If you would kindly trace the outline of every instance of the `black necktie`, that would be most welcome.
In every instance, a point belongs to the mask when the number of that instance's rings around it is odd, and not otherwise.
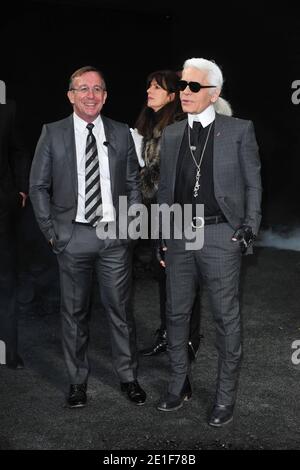
[[[197,150],[199,149],[199,145],[201,132],[203,128],[201,123],[197,121],[193,121],[193,126],[191,130],[191,143]]]
[[[94,135],[92,131],[94,124],[90,123],[86,126],[89,132],[87,138],[85,155],[86,153],[85,176],[85,216],[86,220],[90,222],[94,226],[95,226],[100,216],[95,214],[100,204],[101,200],[100,175],[99,168],[99,163],[97,147],[96,140]]]
[[[197,121],[194,121],[193,124],[193,132],[195,145],[198,146],[198,145],[200,141],[201,132],[203,129],[203,127],[201,123]]]
[[[193,131],[195,130],[196,132],[200,132],[200,131],[203,127],[201,123],[202,122],[194,121],[193,122]]]

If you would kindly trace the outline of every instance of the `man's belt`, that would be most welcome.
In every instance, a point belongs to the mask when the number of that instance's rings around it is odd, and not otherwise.
[[[217,216],[212,216],[204,217],[204,219],[205,225],[216,224],[222,223],[226,223],[227,221],[227,220],[224,215],[215,215]]]

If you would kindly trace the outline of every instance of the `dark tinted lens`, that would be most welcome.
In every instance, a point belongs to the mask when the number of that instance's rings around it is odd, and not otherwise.
[[[188,84],[188,82],[184,80],[180,80],[178,84],[178,87],[180,91],[184,91]]]
[[[179,83],[179,89],[180,91],[184,91],[188,85],[190,89],[190,90],[195,93],[199,91],[202,87],[200,83],[191,81],[192,82],[188,82],[184,80],[180,80]]]
[[[192,82],[192,81],[188,83],[190,90],[195,93],[200,91],[201,87],[202,87],[200,83],[196,82]]]

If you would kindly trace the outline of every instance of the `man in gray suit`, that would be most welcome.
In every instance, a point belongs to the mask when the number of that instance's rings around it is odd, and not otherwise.
[[[252,122],[218,114],[224,103],[220,97],[223,81],[222,71],[215,63],[204,59],[193,58],[185,61],[180,83],[182,110],[188,114],[188,119],[167,127],[162,138],[160,180],[158,198],[159,204],[189,204],[193,207],[192,230],[204,230],[204,243],[202,249],[186,249],[186,239],[159,240],[158,252],[162,258],[161,263],[166,265],[168,293],[168,317],[167,326],[171,367],[171,378],[166,396],[162,397],[157,409],[164,411],[172,411],[181,407],[184,401],[191,397],[192,391],[189,379],[189,364],[187,355],[188,325],[198,282],[206,282],[211,302],[216,329],[216,344],[218,352],[218,369],[215,400],[209,419],[209,425],[220,427],[232,420],[237,388],[238,372],[242,350],[241,344],[239,296],[239,285],[241,253],[252,252],[251,245],[258,231],[261,218],[261,183],[259,155]],[[195,215],[197,204],[204,204],[204,229]]]
[[[70,387],[67,402],[69,407],[76,408],[85,406],[87,399],[86,395],[89,367],[87,352],[88,338],[88,316],[93,270],[96,272],[101,300],[108,316],[111,333],[113,365],[121,384],[121,389],[135,405],[143,405],[147,397],[137,381],[137,359],[134,321],[130,306],[131,274],[131,251],[128,239],[105,239],[98,236],[99,227],[118,222],[119,196],[127,197],[128,206],[141,201],[138,167],[134,144],[128,126],[105,117],[100,114],[107,97],[106,85],[102,73],[94,67],[86,66],[74,72],[70,79],[68,97],[75,113],[65,119],[44,126],[36,150],[32,165],[30,180],[30,197],[39,226],[57,256],[60,275],[63,349],[70,381]]]

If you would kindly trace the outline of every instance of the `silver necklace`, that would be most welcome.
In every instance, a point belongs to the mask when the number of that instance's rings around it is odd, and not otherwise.
[[[208,131],[204,146],[201,155],[199,162],[198,164],[197,162],[194,154],[194,150],[196,150],[196,147],[191,145],[190,132],[190,127],[188,123],[188,139],[190,152],[195,165],[197,169],[196,173],[194,189],[193,190],[193,194],[195,198],[198,196],[199,188],[200,190],[200,185],[199,181],[201,176],[201,172],[200,171],[203,158],[207,144],[209,137],[212,125],[212,123],[211,123]]]

